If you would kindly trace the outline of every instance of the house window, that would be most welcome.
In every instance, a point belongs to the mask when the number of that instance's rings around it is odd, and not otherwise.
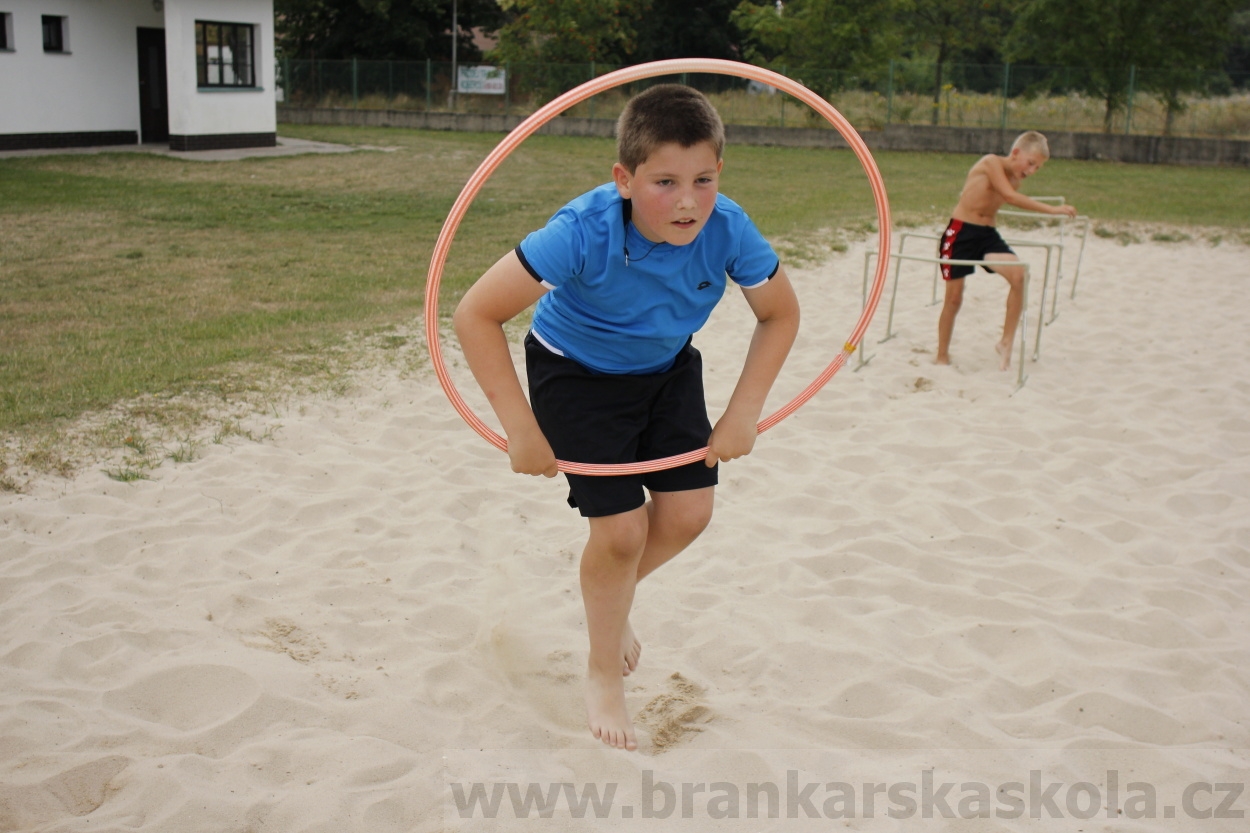
[[[199,87],[255,87],[254,58],[254,25],[247,24],[197,21],[195,25],[196,31],[197,65],[197,79]]]
[[[0,51],[13,51],[12,22],[12,14],[7,12],[0,12]]]
[[[68,19],[62,16],[48,15],[42,15],[43,49],[45,53],[67,53],[69,49],[68,26]]]

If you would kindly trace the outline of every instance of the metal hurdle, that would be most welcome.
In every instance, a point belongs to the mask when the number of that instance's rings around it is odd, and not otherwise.
[[[1066,232],[1069,220],[1077,225],[1079,242],[1069,298],[1074,299],[1086,242],[1092,222],[1087,215],[1078,215],[1074,218],[1021,210],[1003,209],[997,213],[1041,220],[1059,222],[1059,243],[1017,239],[1005,240],[1011,246],[1025,248],[1042,248],[1046,250],[1043,279],[1032,359],[1036,362],[1040,357],[1040,344],[1043,327],[1056,321],[1058,299],[1062,279]],[[930,305],[938,304],[937,289],[941,265],[991,266],[1002,261],[955,260],[904,254],[905,241],[910,237],[938,241],[942,236],[918,232],[901,232],[897,251],[888,255],[895,259],[890,302],[885,337],[877,341],[883,343],[895,337],[892,326],[902,260],[934,263]],[[1016,390],[1023,386],[1028,377],[1024,369],[1027,338],[1027,323],[1028,297],[1031,269],[1027,262],[1019,261],[1025,275],[1020,323],[1020,351]],[[862,294],[866,304],[871,259],[879,253],[869,249],[865,254]],[[1046,294],[1049,288],[1052,256],[1055,251],[1055,284],[1051,299],[1050,319],[1046,319]],[[854,373],[869,363],[875,354],[869,355],[862,344]],[[1033,199],[1064,206],[1065,198],[1061,196],[1040,196]]]
[[[906,260],[932,263],[939,267],[943,265],[958,265],[981,266],[991,262],[976,260],[957,260],[904,254],[900,251],[888,254],[896,260],[895,267],[894,290],[891,298],[886,337],[877,341],[883,343],[893,338],[892,323],[894,304],[894,294],[897,289],[897,282],[900,265],[897,261]],[[1025,371],[1025,358],[1027,339],[1027,319],[1030,266],[1027,262],[1019,262],[1024,271],[1023,298],[1018,328],[1019,332],[1019,351],[1016,391],[1026,383],[1028,377]],[[872,257],[880,255],[874,250],[866,250],[862,286],[863,302],[867,303],[868,279]],[[861,344],[856,372],[869,363],[873,356],[867,355]]]
[[[1086,215],[1077,215],[1074,219],[1061,215],[1054,215],[1011,209],[1002,209],[997,213],[1034,219],[1059,222],[1060,244],[1063,244],[1069,221],[1078,225],[1079,231],[1078,236],[1080,241],[1077,251],[1076,263],[1073,270],[1072,285],[1070,292],[1070,299],[1074,299],[1086,242],[1092,223],[1091,218]],[[1051,323],[1058,317],[1057,302],[1062,276],[1062,256],[1056,272],[1056,283],[1050,319],[1046,323]],[[1042,196],[1033,198],[1040,202],[1047,202],[1063,206],[1066,202],[1062,196]]]
[[[1046,295],[1048,288],[1051,269],[1052,254],[1057,248],[1058,254],[1055,262],[1062,262],[1064,244],[1016,239],[1005,240],[1010,245],[1022,248],[1030,247],[1046,249],[1043,283],[1039,308],[1037,328],[1032,359],[1036,362],[1040,357],[1040,344],[1043,325],[1055,320],[1053,314],[1050,321],[1044,321]],[[903,252],[905,241],[909,238],[923,239],[937,241],[941,239],[940,235],[917,232],[904,232],[899,235],[899,254]],[[897,287],[900,264],[896,263],[889,315],[887,321],[887,335],[885,341],[893,337],[892,324],[894,305],[894,297]],[[937,292],[941,265],[935,267],[931,293],[931,305],[938,303]],[[1058,293],[1058,267],[1056,267],[1055,298]]]

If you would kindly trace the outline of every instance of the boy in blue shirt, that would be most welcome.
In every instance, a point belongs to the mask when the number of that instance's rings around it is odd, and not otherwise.
[[[586,702],[589,726],[595,737],[616,748],[636,749],[636,735],[625,706],[623,678],[637,666],[641,648],[628,619],[637,582],[691,544],[711,520],[718,464],[750,453],[765,400],[797,334],[799,302],[778,259],[743,210],[718,192],[724,142],[724,126],[708,99],[690,87],[669,84],[652,87],[630,100],[617,123],[618,155],[610,182],[572,201],[493,266],[466,292],[453,319],[467,362],[504,428],[513,471],[554,477],[558,459],[587,463],[626,463],[672,456],[707,446],[706,460],[650,474],[601,477],[569,475],[570,503],[588,518],[589,534],[579,567],[590,642]],[[701,359],[691,340],[724,292],[726,275],[739,285],[758,321],[739,380],[723,415],[712,427],[704,403]],[[525,348],[530,397],[527,401],[512,363],[502,325],[537,302]]]

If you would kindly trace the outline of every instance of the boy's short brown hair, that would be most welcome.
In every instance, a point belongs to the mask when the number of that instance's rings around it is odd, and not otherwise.
[[[719,161],[723,153],[725,138],[723,123],[715,108],[702,93],[688,86],[676,84],[661,84],[649,88],[629,101],[617,121],[617,147],[619,163],[632,173],[662,144],[676,143],[685,149],[703,142],[711,144]]]
[[[1048,160],[1050,155],[1047,139],[1043,134],[1037,131],[1026,131],[1017,137],[1012,146],[1012,150],[1019,149],[1025,152],[1036,152]]]

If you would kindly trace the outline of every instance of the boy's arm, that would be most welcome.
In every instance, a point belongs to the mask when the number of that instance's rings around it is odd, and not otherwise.
[[[990,164],[986,165],[986,172],[991,186],[1008,204],[1021,209],[1047,214],[1075,217],[1077,213],[1075,207],[1070,205],[1054,205],[1035,200],[1019,192],[1012,184],[1007,176],[1002,158],[990,157]]]
[[[453,317],[453,323],[469,366],[501,423],[508,440],[508,453],[513,471],[521,473],[553,477],[557,472],[557,462],[549,444],[541,431],[525,396],[512,360],[503,325],[536,302],[548,290],[525,269],[513,250],[495,263],[463,296]]]
[[[710,467],[719,461],[726,461],[751,453],[757,434],[756,427],[769,392],[797,335],[800,314],[798,300],[783,268],[779,266],[775,275],[763,286],[743,290],[744,296],[758,320],[741,375],[724,413],[714,426],[705,463]]]

